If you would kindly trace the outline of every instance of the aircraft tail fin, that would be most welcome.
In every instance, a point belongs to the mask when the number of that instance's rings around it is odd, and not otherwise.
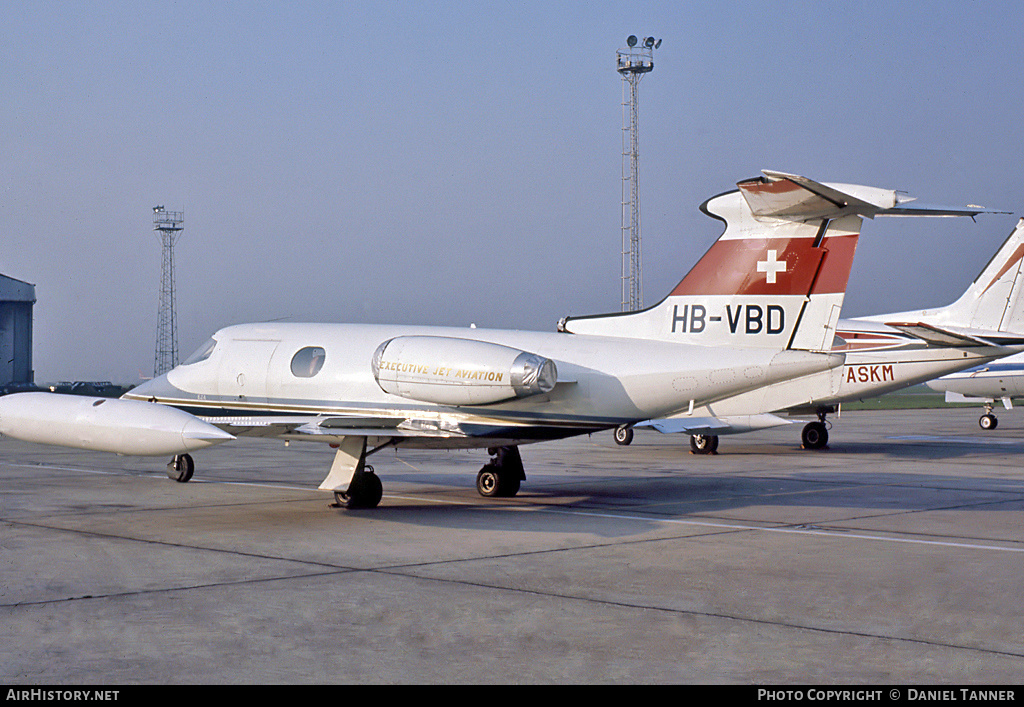
[[[803,177],[765,170],[762,176],[737,183],[737,189],[712,198],[701,206],[702,212],[725,223],[725,231],[667,297],[652,307],[636,312],[564,318],[559,328],[570,333],[659,339],[706,345],[723,345],[820,351],[831,349],[864,214],[872,217],[899,204],[896,192],[852,185],[825,185]]]
[[[736,190],[711,198],[700,207],[704,213],[725,223],[724,233],[664,300],[649,308],[634,312],[564,318],[558,329],[577,334],[659,339],[695,344],[828,351],[832,346],[863,218],[879,216],[972,216],[991,211],[979,206],[955,207],[922,206],[896,191],[865,186],[821,183],[796,175],[764,170],[762,176],[738,182]]]
[[[930,321],[947,325],[987,331],[1024,333],[1024,231],[1024,218],[1021,218],[1000,248],[960,298],[952,304],[934,311],[924,311],[922,321]]]

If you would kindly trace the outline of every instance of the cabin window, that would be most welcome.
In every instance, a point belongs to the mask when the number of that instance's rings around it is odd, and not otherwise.
[[[306,347],[299,350],[293,357],[291,363],[291,371],[296,377],[305,378],[310,378],[314,376],[321,370],[326,356],[325,351],[322,347]]]
[[[217,343],[215,339],[211,338],[201,346],[180,365],[188,365],[197,363],[209,359],[215,348]]]

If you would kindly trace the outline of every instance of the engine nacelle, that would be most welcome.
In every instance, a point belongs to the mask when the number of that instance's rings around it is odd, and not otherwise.
[[[379,386],[387,393],[419,401],[447,405],[483,405],[550,392],[557,382],[557,370],[553,361],[542,356],[501,345],[477,340],[430,336],[401,336],[383,342],[375,352],[372,361],[373,374]]]

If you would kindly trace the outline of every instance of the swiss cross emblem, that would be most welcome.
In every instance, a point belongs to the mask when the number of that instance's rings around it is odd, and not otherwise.
[[[785,260],[781,261],[777,261],[777,250],[767,250],[767,260],[757,262],[757,271],[766,273],[766,281],[770,284],[775,284],[778,273],[787,271],[787,263]]]

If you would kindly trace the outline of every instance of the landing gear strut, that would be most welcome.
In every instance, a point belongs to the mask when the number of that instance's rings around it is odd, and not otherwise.
[[[521,481],[525,479],[525,473],[518,447],[514,446],[487,449],[493,458],[482,467],[477,476],[476,487],[480,495],[486,497],[514,497],[520,489]]]
[[[998,424],[998,419],[992,414],[993,404],[991,403],[985,403],[985,413],[979,419],[979,426],[984,430],[995,430]]]
[[[337,452],[330,471],[319,487],[320,489],[333,492],[335,501],[331,508],[368,509],[377,507],[382,498],[382,483],[374,473],[373,467],[365,463],[367,455],[392,444],[389,442],[368,452],[366,437],[347,436],[337,446]]]
[[[828,431],[825,420],[826,415],[823,411],[818,414],[819,420],[808,423],[802,430],[802,448],[818,450],[826,448],[828,443]]]
[[[195,467],[192,457],[188,454],[176,455],[167,466],[167,476],[178,483],[186,483],[192,478]]]

